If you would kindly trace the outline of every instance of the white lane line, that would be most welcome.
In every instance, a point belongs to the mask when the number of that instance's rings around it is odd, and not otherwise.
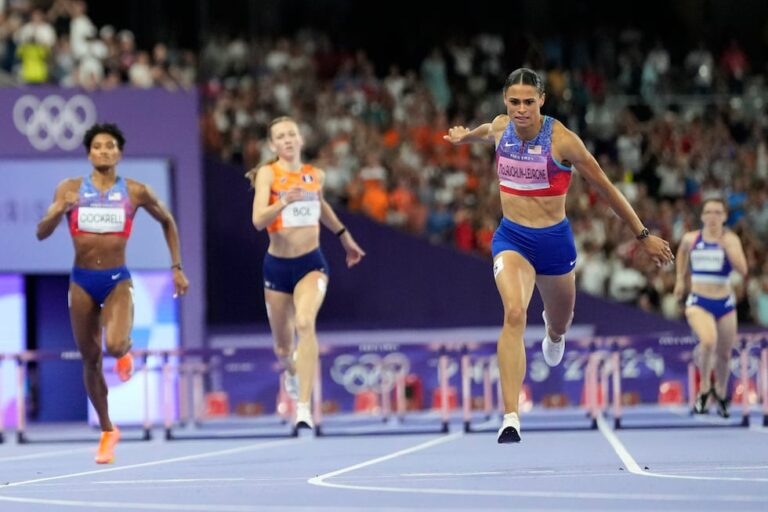
[[[599,430],[609,443],[626,467],[629,472],[636,475],[649,477],[677,479],[713,481],[730,481],[753,482],[768,482],[768,478],[719,477],[700,476],[659,473],[643,470],[606,422],[602,415],[597,415],[597,425]]]
[[[477,476],[498,475],[502,475],[507,473],[500,471],[491,471],[487,472],[475,472],[453,473],[440,472],[430,473],[404,473],[398,476],[411,478],[412,477],[432,477],[455,476]]]
[[[181,478],[175,479],[163,479],[141,480],[110,480],[93,482],[94,484],[105,485],[124,485],[147,484],[192,483],[225,482],[230,482],[245,481],[248,479],[242,478],[189,478],[185,479]],[[249,478],[248,481],[252,481]]]
[[[61,475],[17,482],[11,482],[4,485],[0,486],[0,490],[18,486],[27,485],[56,480],[72,478],[83,476],[141,468],[213,457],[264,449],[303,441],[294,439],[269,442],[222,450],[160,460],[124,466],[119,466],[89,471]],[[0,501],[7,498],[0,495]]]
[[[94,450],[90,447],[88,448],[83,448],[63,450],[43,452],[39,453],[5,457],[0,457],[0,462],[4,462],[20,460],[27,460],[51,457],[80,453]]]
[[[425,442],[410,448],[311,478],[307,482],[313,485],[348,490],[382,492],[468,496],[492,496],[538,498],[583,499],[655,501],[671,501],[688,503],[697,500],[697,496],[689,494],[614,493],[592,492],[522,491],[463,489],[450,488],[396,487],[346,484],[331,482],[327,480],[353,471],[425,449],[461,437],[463,433],[456,433]],[[708,496],[701,499],[710,502],[724,502],[765,503],[765,495],[755,495],[737,494],[731,495]],[[650,475],[641,469],[619,441],[615,439],[618,445],[628,459],[641,474]]]
[[[319,486],[337,487],[339,485],[325,482],[326,479],[330,478],[359,469],[415,452],[450,441],[457,439],[463,436],[463,432],[459,432],[434,439],[409,448],[392,453],[388,455],[369,460],[361,463],[311,478],[308,483]]]

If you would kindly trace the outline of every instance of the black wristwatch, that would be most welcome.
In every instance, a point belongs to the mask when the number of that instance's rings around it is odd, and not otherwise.
[[[643,228],[641,232],[636,236],[637,241],[643,240],[649,237],[650,236],[650,232],[647,228]]]

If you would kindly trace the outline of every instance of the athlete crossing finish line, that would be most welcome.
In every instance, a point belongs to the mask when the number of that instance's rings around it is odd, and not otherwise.
[[[565,199],[574,168],[596,189],[612,208],[629,226],[642,247],[659,267],[674,260],[668,243],[648,231],[624,196],[610,181],[578,136],[555,119],[540,114],[546,96],[541,79],[534,71],[522,67],[508,76],[503,88],[503,97],[507,112],[471,130],[462,126],[451,127],[444,139],[454,144],[481,142],[494,143],[503,217],[492,241],[493,272],[504,309],[504,321],[497,348],[505,414],[497,439],[499,443],[520,442],[519,396],[526,370],[526,355],[523,341],[528,309],[534,286],[538,288],[544,304],[545,336],[541,345],[545,361],[551,366],[558,365],[564,355],[564,335],[572,321],[576,292],[574,271],[577,257],[572,231],[565,213]]]
[[[142,206],[161,225],[171,256],[175,297],[186,294],[189,284],[182,270],[179,236],[173,216],[149,186],[117,175],[116,167],[122,156],[126,138],[115,124],[96,124],[85,133],[83,142],[93,169],[89,176],[65,179],[57,186],[53,201],[37,228],[37,239],[42,240],[51,235],[66,214],[75,250],[74,266],[71,273],[68,297],[71,324],[76,344],[82,357],[85,387],[98,416],[102,434],[95,461],[100,464],[114,462],[114,449],[120,437],[120,430],[111,422],[108,411],[108,390],[102,370],[102,330],[107,353],[117,359],[115,370],[120,380],[127,381],[133,373],[133,359],[130,352],[133,317],[133,293],[131,277],[126,265],[125,252],[135,213]]]

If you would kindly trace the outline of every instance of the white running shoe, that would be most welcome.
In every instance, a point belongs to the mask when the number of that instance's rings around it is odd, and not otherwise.
[[[296,429],[306,428],[307,429],[314,429],[314,425],[311,411],[309,403],[305,402],[298,402],[296,408],[296,418],[295,425]]]
[[[521,442],[520,429],[520,422],[517,413],[512,412],[504,415],[502,425],[498,432],[497,440],[498,444],[515,443]]]
[[[550,367],[555,367],[560,363],[564,355],[565,341],[565,337],[561,336],[560,342],[552,342],[549,333],[546,314],[543,310],[542,315],[545,325],[545,336],[542,342],[542,350],[545,361]]]
[[[287,370],[283,372],[284,386],[285,390],[287,394],[294,402],[298,400],[299,394],[299,385],[298,378],[297,374],[290,374]]]

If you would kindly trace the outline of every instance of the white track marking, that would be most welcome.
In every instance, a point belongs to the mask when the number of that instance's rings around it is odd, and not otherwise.
[[[626,467],[629,472],[636,475],[650,477],[676,479],[718,481],[764,482],[768,482],[768,478],[717,477],[670,474],[652,472],[642,469],[606,422],[602,415],[597,415],[597,425],[599,430],[609,443]]]
[[[83,476],[141,468],[187,461],[251,451],[274,447],[292,443],[301,442],[301,440],[289,439],[258,444],[192,455],[130,465],[112,467],[104,469],[74,473],[17,482],[11,482],[5,485],[0,486],[0,490],[19,486]],[[0,501],[7,499],[7,497],[0,495]]]
[[[391,487],[384,486],[344,484],[328,482],[327,480],[366,467],[429,448],[445,442],[452,441],[461,437],[463,433],[457,433],[428,441],[415,446],[315,477],[308,480],[310,484],[327,487],[350,490],[418,494],[428,494],[470,496],[493,496],[539,498],[580,499],[620,500],[657,501],[669,501],[689,503],[697,498],[690,494],[615,493],[591,492],[520,491],[463,489]],[[739,494],[733,495],[707,496],[706,501],[711,502],[732,502],[765,503],[765,495],[749,495]],[[638,470],[642,471],[622,446],[623,450]]]
[[[93,451],[93,448],[89,447],[90,448],[83,448],[63,450],[44,452],[32,454],[4,457],[0,457],[0,462],[4,462],[20,460],[26,460],[59,456],[60,455],[65,455],[89,451]]]
[[[150,484],[159,484],[180,483],[184,484],[189,483],[238,482],[245,481],[251,481],[250,479],[242,478],[178,478],[176,479],[163,479],[141,480],[115,480],[97,481],[92,483],[99,485],[127,485]]]
[[[463,433],[459,432],[449,435],[440,437],[403,450],[398,451],[388,455],[380,457],[361,463],[328,473],[314,477],[308,480],[309,484],[321,486],[335,487],[338,485],[325,482],[326,479],[330,478],[365,467],[389,460],[447,442],[463,437]]]

